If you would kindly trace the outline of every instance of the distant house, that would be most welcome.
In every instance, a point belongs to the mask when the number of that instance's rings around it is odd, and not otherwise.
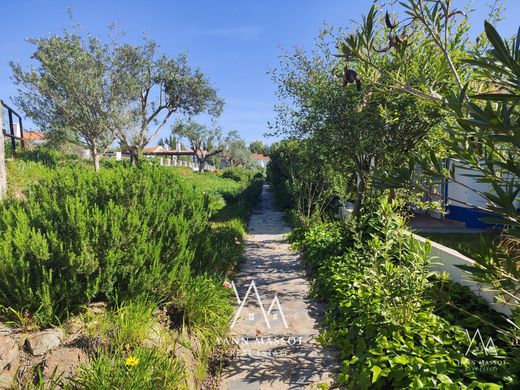
[[[444,216],[436,212],[428,212],[429,215],[437,219],[448,219],[463,222],[467,228],[482,228],[491,227],[492,225],[480,220],[491,215],[482,210],[487,208],[487,199],[477,193],[492,193],[494,192],[490,185],[479,181],[480,172],[462,166],[459,162],[455,167],[453,161],[446,161],[446,167],[454,171],[454,175],[455,181],[449,180],[443,180],[442,184],[434,185],[430,190],[427,200],[443,201],[444,210],[448,213]],[[515,207],[520,210],[520,201],[515,201]]]
[[[159,154],[168,150],[159,145],[156,146],[148,147],[143,149],[143,154],[146,155],[152,155]]]
[[[27,130],[23,132],[23,138],[26,145],[26,147],[31,147],[41,145],[45,143],[46,142],[46,138],[45,134],[37,131],[35,131]],[[15,132],[16,134],[16,130],[15,128]]]
[[[254,153],[251,155],[253,156],[253,160],[262,168],[266,168],[267,164],[270,160],[270,158],[269,157],[262,154]]]
[[[177,143],[176,149],[174,150],[167,148],[169,147],[164,147],[160,145],[148,147],[143,149],[143,155],[154,156],[171,157],[173,160],[179,157],[183,157],[185,156],[190,157],[194,163],[196,161],[195,156],[195,152],[190,149],[186,150],[182,150],[180,143]]]
[[[142,153],[146,156],[153,156],[160,157],[161,163],[162,165],[164,161],[164,163],[169,166],[171,165],[176,166],[185,166],[193,168],[195,170],[199,170],[199,166],[197,160],[196,155],[194,151],[190,149],[186,150],[182,150],[181,144],[177,143],[175,151],[160,145],[145,148]],[[205,164],[204,169],[207,170],[212,171],[216,168],[209,164]],[[183,158],[181,161],[181,156]],[[163,162],[163,158],[165,159]]]

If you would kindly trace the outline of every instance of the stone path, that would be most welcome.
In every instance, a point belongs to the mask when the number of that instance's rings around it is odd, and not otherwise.
[[[237,294],[237,313],[230,337],[224,341],[237,346],[236,355],[229,365],[223,368],[221,390],[260,389],[317,389],[319,384],[332,383],[333,373],[337,368],[334,352],[323,348],[316,339],[320,333],[318,326],[324,307],[308,297],[309,289],[298,254],[290,250],[289,246],[285,241],[285,235],[291,230],[283,223],[283,212],[275,211],[267,185],[264,185],[259,204],[251,217],[246,245],[245,261],[233,283]]]

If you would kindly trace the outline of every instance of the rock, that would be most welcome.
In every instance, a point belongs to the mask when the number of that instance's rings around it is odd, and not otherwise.
[[[26,344],[28,348],[30,353],[35,356],[43,355],[49,351],[54,349],[60,345],[62,341],[62,337],[61,333],[54,329],[49,329],[43,331],[31,334],[26,340]]]
[[[15,385],[15,379],[19,370],[21,366],[20,358],[17,358],[8,365],[0,374],[0,389],[10,389],[17,388]]]
[[[0,373],[3,371],[5,367],[11,364],[14,360],[18,358],[20,351],[17,343],[15,339],[9,336],[0,336]]]
[[[104,302],[96,302],[88,305],[89,310],[93,313],[96,314],[102,314],[106,308],[107,304]]]
[[[66,334],[63,340],[66,344],[72,343],[78,339],[83,335],[85,325],[84,324],[79,318],[76,317],[72,319],[66,324],[65,330],[66,328]]]
[[[197,388],[196,383],[197,379],[197,374],[195,368],[197,365],[197,360],[192,351],[181,344],[177,344],[174,348],[174,355],[184,363],[185,367],[187,367],[185,380],[188,388],[193,389]]]
[[[62,347],[64,348],[59,348],[52,351],[45,357],[43,375],[46,380],[51,380],[54,372],[54,379],[55,379],[61,376],[61,378],[68,378],[74,376],[82,364],[88,362],[88,356],[82,349],[71,347]]]
[[[160,324],[156,323],[148,330],[148,332],[147,336],[143,341],[143,345],[146,346],[151,347],[155,347],[163,343],[164,339],[164,331]]]

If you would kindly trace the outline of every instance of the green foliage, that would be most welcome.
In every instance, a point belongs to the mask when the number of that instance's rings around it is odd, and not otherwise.
[[[122,111],[124,107],[123,91],[110,63],[113,53],[111,49],[92,35],[85,39],[76,33],[65,30],[62,36],[53,36],[28,40],[37,48],[31,57],[37,61],[37,67],[25,70],[18,64],[11,62],[14,80],[19,87],[19,95],[16,99],[16,104],[43,130],[49,133],[50,137],[64,142],[69,141],[83,145],[89,149],[92,155],[95,169],[99,169],[99,157],[114,140],[116,129],[123,127],[126,122]]]
[[[268,155],[270,151],[270,147],[269,146],[264,144],[261,140],[255,140],[249,144],[249,149],[251,153],[255,153],[264,155]]]
[[[392,172],[384,172],[391,186],[413,184],[417,190],[429,192],[430,183],[448,178],[475,193],[486,202],[474,206],[491,215],[483,221],[508,227],[509,235],[494,258],[485,255],[477,257],[478,264],[469,270],[476,279],[489,282],[500,290],[502,299],[514,309],[519,307],[518,281],[520,277],[518,263],[519,256],[518,245],[520,238],[519,229],[518,196],[520,189],[518,110],[520,70],[520,31],[512,40],[503,39],[492,24],[499,19],[500,7],[493,8],[484,24],[485,34],[481,34],[474,44],[469,40],[469,16],[455,8],[453,2],[438,0],[424,3],[417,0],[408,0],[399,3],[398,15],[406,14],[410,19],[405,23],[401,22],[392,27],[377,17],[377,5],[373,6],[356,31],[344,39],[340,46],[341,55],[348,61],[354,62],[363,80],[388,94],[406,92],[421,105],[425,103],[442,110],[443,121],[448,129],[443,136],[444,144],[441,149],[428,150],[414,156],[405,156],[409,163]],[[421,167],[421,180],[417,180],[417,166]],[[467,178],[479,185],[468,185]],[[387,20],[393,19],[387,14]]]
[[[517,282],[520,278],[519,258],[520,232],[520,217],[518,213],[518,203],[520,188],[520,164],[518,157],[520,150],[519,136],[520,112],[517,102],[520,98],[520,30],[511,42],[504,41],[492,25],[486,21],[485,31],[492,47],[486,54],[469,60],[486,89],[492,90],[467,98],[467,88],[463,89],[459,96],[451,95],[450,104],[460,126],[452,131],[450,141],[452,158],[461,165],[472,169],[472,175],[480,183],[486,183],[489,190],[478,193],[487,200],[487,208],[493,215],[486,221],[507,225],[506,238],[499,249],[488,244],[488,251],[477,257],[477,266],[470,270],[477,280],[484,280],[498,287],[501,293],[501,299],[513,308],[520,309],[520,295]],[[445,172],[451,179],[453,172]]]
[[[191,146],[191,148],[195,153],[195,157],[199,166],[199,172],[204,172],[205,166],[209,159],[220,154],[224,151],[225,145],[233,141],[239,135],[235,132],[230,132],[224,140],[221,129],[217,127],[213,128],[209,128],[190,119],[187,121],[177,120],[172,127],[172,136],[179,137],[187,139]]]
[[[325,28],[321,33],[311,54],[299,48],[284,57],[280,65],[273,73],[273,78],[278,86],[277,118],[272,127],[277,135],[283,134],[300,142],[301,155],[306,149],[314,166],[309,177],[289,179],[304,187],[301,192],[308,198],[321,191],[313,188],[320,185],[320,174],[325,177],[325,187],[335,186],[334,175],[343,177],[344,183],[343,188],[350,192],[349,197],[354,204],[354,214],[358,214],[363,202],[373,195],[373,173],[380,173],[384,176],[389,171],[401,168],[406,163],[405,156],[430,147],[439,136],[441,117],[439,108],[424,103],[418,104],[416,100],[402,91],[392,91],[392,95],[381,91],[381,87],[390,81],[361,61],[351,65],[358,57],[344,53],[333,55],[334,45],[342,51],[349,50],[342,35],[331,39],[333,28]],[[355,36],[374,52],[373,26],[375,14],[373,8],[363,22],[364,29]],[[349,87],[349,81],[356,81],[359,87],[355,90]],[[306,216],[310,216],[310,206],[304,204]],[[305,203],[305,199],[296,199],[295,203]],[[275,158],[275,150],[270,152],[271,158]],[[285,169],[292,169],[289,161]],[[394,65],[385,63],[390,68]],[[376,53],[374,57],[382,57]]]
[[[168,355],[150,347],[138,347],[128,354],[115,351],[108,353],[99,353],[90,360],[88,367],[82,367],[77,379],[64,388],[77,389],[171,389],[178,389],[183,388],[183,367],[179,360],[175,359]],[[127,357],[132,357],[138,360],[137,365],[129,366],[125,364]]]
[[[208,234],[204,235],[201,245],[193,264],[193,268],[201,272],[211,272],[218,274],[226,275],[231,273],[242,258],[244,251],[242,238],[245,234],[244,223],[240,218],[234,218],[224,221],[211,223],[208,229]]]
[[[225,152],[223,156],[231,167],[238,167],[236,166],[252,168],[256,167],[256,162],[254,161],[252,153],[246,145],[245,140],[240,137],[236,131],[233,131],[228,134],[228,138],[225,147]]]
[[[150,331],[157,327],[158,321],[153,312],[160,306],[156,303],[151,302],[144,295],[135,299],[115,304],[113,308],[107,310],[101,315],[101,319],[95,317],[96,315],[87,322],[90,337],[101,337],[104,342],[113,350],[117,350],[122,351],[129,348],[141,345],[146,338],[150,336]],[[87,311],[84,316],[88,316],[91,313]]]
[[[337,170],[338,165],[329,159],[329,155],[324,152],[322,145],[318,144],[315,138],[300,140],[291,139],[281,141],[272,145],[270,153],[270,161],[267,168],[267,176],[278,206],[283,209],[293,208],[296,212],[307,218],[313,216],[319,219],[330,207],[337,198],[345,198],[350,187],[345,174]]]
[[[210,334],[215,336],[215,338],[225,333],[229,324],[229,320],[233,311],[233,307],[229,304],[230,300],[230,290],[223,287],[224,278],[213,278],[206,275],[199,275],[190,279],[188,283],[180,289],[176,291],[172,297],[172,315],[174,322],[193,331],[198,331],[202,330],[206,335]]]
[[[262,189],[263,177],[261,173],[241,167],[235,167],[223,170],[218,177],[209,173],[204,188],[208,189],[208,184],[212,183],[214,192],[220,183],[221,188],[218,195],[223,205],[214,214],[208,229],[208,234],[204,235],[193,267],[200,271],[228,275],[232,272],[242,258],[243,252],[243,237],[245,233],[245,227],[249,214],[257,199]]]
[[[89,309],[81,314],[87,337],[100,341],[100,348],[72,381],[53,377],[53,385],[69,388],[189,388],[189,383],[202,381],[218,339],[226,334],[233,309],[229,290],[223,287],[224,277],[232,272],[243,255],[243,236],[248,215],[262,188],[263,178],[257,171],[235,168],[214,173],[195,174],[190,170],[143,165],[139,167],[115,165],[98,173],[60,155],[41,151],[10,162],[10,179],[19,182],[15,194],[0,204],[0,249],[4,255],[0,268],[0,316],[3,322],[20,324],[27,331],[63,320],[91,301],[106,300],[109,308],[102,314],[93,314]],[[180,343],[193,350],[195,361],[189,361],[191,372],[172,351],[171,343]],[[43,376],[37,369],[33,374],[35,387],[43,387]],[[158,330],[159,342],[151,347],[149,340]],[[140,361],[133,367],[124,363],[130,356]]]
[[[18,151],[16,157],[16,161],[36,162],[50,168],[60,168],[68,166],[74,166],[85,165],[85,162],[78,155],[61,151],[56,149],[49,148],[44,146],[40,146],[32,149]]]
[[[493,26],[486,22],[485,26],[486,34],[491,46],[487,52],[466,59],[465,63],[472,72],[472,78],[460,90],[454,89],[445,93],[446,107],[449,111],[453,122],[449,130],[449,136],[446,142],[447,151],[441,155],[432,152],[411,158],[407,172],[402,172],[404,176],[411,177],[417,166],[421,167],[422,174],[429,179],[447,179],[460,185],[473,192],[486,202],[474,206],[490,215],[482,220],[489,223],[506,226],[504,238],[500,244],[483,246],[481,253],[473,256],[477,262],[475,267],[466,268],[476,279],[496,286],[500,293],[500,299],[514,309],[520,307],[520,297],[517,286],[520,275],[518,264],[520,235],[520,219],[517,206],[520,189],[520,165],[518,159],[520,148],[518,141],[518,124],[520,112],[516,103],[519,95],[520,65],[519,47],[520,33],[510,42],[503,40]],[[477,183],[480,190],[467,183],[468,178]],[[451,161],[447,168],[445,161],[446,156]]]
[[[343,362],[339,380],[349,388],[497,388],[501,385],[514,383],[517,371],[514,355],[497,345],[500,354],[509,354],[495,371],[487,372],[478,368],[481,361],[489,359],[472,350],[466,355],[470,341],[461,325],[471,332],[482,326],[494,337],[498,337],[483,319],[456,323],[446,305],[440,303],[440,294],[435,292],[427,267],[429,247],[418,243],[405,231],[404,222],[386,201],[379,204],[366,205],[359,218],[344,222],[334,222],[316,225],[305,232],[297,232],[293,237],[296,247],[303,251],[305,264],[310,269],[313,280],[313,293],[328,303],[326,320],[327,328],[323,336],[324,341],[332,343],[338,350]],[[439,298],[432,301],[430,293]]]
[[[4,260],[0,267],[1,305],[17,308],[26,308],[37,313],[43,323],[53,321],[56,317],[63,318],[69,310],[94,298],[114,300],[117,295],[128,298],[146,291],[157,297],[166,295],[187,277],[197,246],[197,238],[206,228],[209,216],[207,199],[178,177],[165,170],[151,167],[139,169],[111,169],[96,176],[93,171],[69,168],[54,172],[25,193],[25,200],[8,200],[1,205],[0,219],[0,244]]]

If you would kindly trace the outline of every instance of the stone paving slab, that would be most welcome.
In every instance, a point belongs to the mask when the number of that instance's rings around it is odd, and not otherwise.
[[[237,347],[236,355],[229,365],[223,368],[221,390],[288,389],[317,389],[319,384],[332,383],[338,367],[334,351],[323,348],[317,339],[320,334],[319,326],[324,307],[319,303],[309,298],[309,285],[304,276],[304,271],[300,263],[298,253],[293,252],[285,241],[286,235],[290,230],[283,221],[283,212],[273,209],[272,196],[265,184],[259,202],[251,217],[248,229],[249,234],[245,242],[246,246],[245,259],[239,273],[233,282],[237,298],[237,310],[236,321],[231,331],[229,342]]]

